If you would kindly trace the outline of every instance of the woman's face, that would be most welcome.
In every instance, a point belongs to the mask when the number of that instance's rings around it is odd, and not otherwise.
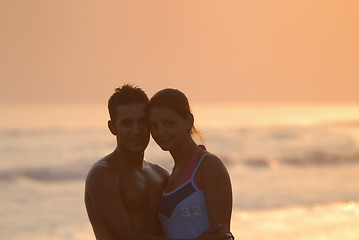
[[[160,146],[162,150],[167,151],[174,150],[183,144],[190,135],[190,130],[192,126],[192,122],[189,118],[185,119],[179,115],[176,111],[166,107],[158,107],[154,106],[149,110],[149,115],[151,134],[156,143]]]

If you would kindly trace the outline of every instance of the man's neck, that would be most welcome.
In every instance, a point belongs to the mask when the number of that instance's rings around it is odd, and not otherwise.
[[[117,147],[113,153],[113,164],[120,168],[127,167],[131,168],[135,168],[142,169],[143,165],[144,157],[144,152],[131,152]]]

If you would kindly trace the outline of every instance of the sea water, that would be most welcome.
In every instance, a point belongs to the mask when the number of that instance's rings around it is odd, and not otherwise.
[[[332,240],[343,239],[350,240],[359,239],[359,105],[294,105],[220,105],[192,105],[196,126],[200,131],[207,149],[220,157],[227,167],[231,177],[234,199],[231,229],[237,239],[248,240],[257,239]],[[107,129],[108,116],[105,105],[1,105],[0,113],[0,239],[9,240],[88,240],[95,239],[86,212],[83,199],[84,181],[88,170],[93,163],[113,150],[115,146],[115,139]],[[163,151],[151,140],[145,155],[147,160],[158,164],[171,171],[173,164],[169,154]]]

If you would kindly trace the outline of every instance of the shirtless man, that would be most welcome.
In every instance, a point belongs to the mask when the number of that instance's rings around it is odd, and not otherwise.
[[[94,164],[87,176],[85,190],[85,201],[87,212],[97,240],[108,240],[135,239],[142,234],[157,236],[162,235],[161,225],[158,219],[158,208],[162,191],[166,183],[168,176],[168,172],[157,165],[144,161],[144,151],[149,143],[150,135],[147,117],[146,108],[149,100],[146,94],[139,88],[127,84],[116,90],[109,100],[108,105],[111,120],[108,121],[108,126],[112,134],[116,136],[117,146],[114,151]]]
[[[117,146],[114,151],[95,163],[90,170],[87,176],[85,188],[85,202],[88,215],[97,240],[165,240],[158,216],[159,203],[169,175],[167,171],[157,165],[144,161],[144,151],[149,143],[150,135],[147,113],[148,97],[140,88],[125,84],[121,88],[117,88],[109,100],[108,105],[110,117],[108,127],[112,134],[116,136]],[[225,240],[231,238],[230,234],[219,234],[220,226],[216,226],[200,236],[197,240]]]

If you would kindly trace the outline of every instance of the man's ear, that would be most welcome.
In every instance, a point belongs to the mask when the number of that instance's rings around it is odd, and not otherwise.
[[[117,134],[116,127],[110,119],[108,122],[108,127],[111,133],[116,136]]]

